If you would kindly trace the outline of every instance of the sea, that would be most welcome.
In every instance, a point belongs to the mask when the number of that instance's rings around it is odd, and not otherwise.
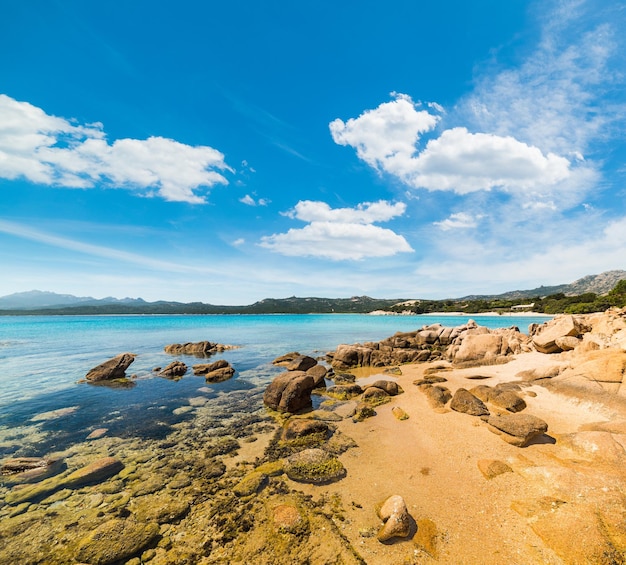
[[[381,340],[398,332],[412,331],[431,324],[458,326],[466,323],[473,316],[384,316],[351,314],[299,315],[134,315],[88,316],[0,316],[0,459],[21,456],[37,456],[66,449],[85,440],[95,430],[106,429],[107,434],[122,438],[164,438],[177,422],[194,417],[193,410],[185,409],[198,398],[218,399],[237,391],[255,390],[268,384],[282,369],[271,364],[277,356],[293,351],[319,358],[343,343],[358,343]],[[189,366],[208,361],[189,356],[171,356],[164,352],[165,345],[206,340],[238,347],[212,356],[210,360],[227,359],[236,370],[235,376],[226,382],[206,385],[203,377],[194,376],[191,370],[180,380],[170,380],[157,376],[154,370],[178,358]],[[136,353],[135,361],[127,370],[132,386],[125,388],[92,385],[81,381],[91,368],[123,352]],[[550,317],[505,315],[474,316],[478,324],[491,328],[516,326],[526,334],[530,323],[544,323]]]

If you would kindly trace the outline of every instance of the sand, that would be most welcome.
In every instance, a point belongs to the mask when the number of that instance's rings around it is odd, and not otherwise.
[[[338,423],[338,429],[359,445],[340,456],[348,475],[338,483],[325,486],[297,486],[311,495],[341,493],[345,518],[339,527],[367,564],[414,563],[495,564],[620,563],[611,553],[615,547],[609,542],[605,549],[606,528],[604,523],[598,526],[598,507],[610,514],[619,510],[617,496],[626,485],[619,443],[612,463],[598,458],[594,446],[575,449],[565,439],[581,430],[602,427],[625,416],[604,404],[554,392],[536,384],[525,388],[521,394],[528,405],[525,412],[543,418],[549,425],[548,435],[524,448],[512,446],[490,431],[479,418],[449,410],[435,411],[413,381],[420,379],[431,364],[402,365],[402,377],[383,377],[398,382],[405,391],[390,403],[377,407],[375,417],[358,423],[348,419]],[[516,374],[528,369],[558,363],[558,357],[528,352],[507,364],[440,372],[449,381],[445,384],[453,393],[458,387],[470,388],[479,384],[495,385],[501,382],[519,381]],[[375,512],[376,505],[392,495],[402,495],[415,523],[411,538],[383,544],[374,535],[382,524]],[[485,459],[503,461],[513,470],[488,480],[479,470],[478,462]],[[577,526],[591,533],[580,542],[592,547],[577,548],[575,531],[567,530],[572,511],[579,519]],[[401,422],[392,415],[393,406],[400,406],[410,418]],[[605,432],[604,442],[622,438]],[[374,375],[358,381],[363,384],[382,377]],[[474,381],[471,376],[489,377]],[[601,530],[598,540],[594,528]]]

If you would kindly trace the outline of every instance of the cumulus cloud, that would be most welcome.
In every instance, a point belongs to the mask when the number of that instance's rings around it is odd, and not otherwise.
[[[357,118],[351,118],[345,123],[340,119],[336,119],[329,125],[332,137],[337,144],[354,147],[359,158],[375,168],[395,174],[405,168],[416,150],[416,145],[422,134],[431,130],[436,126],[439,117],[424,110],[417,110],[416,105],[408,95],[393,93],[395,100],[381,104],[375,109],[366,111]]]
[[[288,215],[292,218],[308,222],[304,228],[292,229],[285,233],[262,237],[260,245],[273,251],[289,256],[310,256],[337,260],[358,260],[368,257],[385,257],[412,250],[405,238],[391,230],[373,225],[374,222],[387,221],[404,213],[406,207],[403,203],[391,204],[385,201],[361,204],[354,208],[344,208],[332,209],[327,203],[312,201],[300,201]]]
[[[166,200],[199,203],[205,202],[205,196],[195,193],[200,188],[207,189],[217,184],[229,184],[222,171],[232,171],[225,162],[223,154],[209,146],[190,146],[164,137],[151,137],[145,140],[131,139],[119,139],[110,144],[106,139],[102,124],[75,124],[68,120],[47,114],[40,108],[0,94],[0,177],[8,179],[24,178],[37,184],[81,188],[88,188],[99,185],[137,190],[147,195],[158,195]]]
[[[490,133],[471,133],[464,126],[444,130],[439,137],[429,140],[421,151],[417,143],[421,135],[436,127],[439,117],[424,110],[419,110],[408,95],[397,95],[394,101],[385,103],[344,124],[340,119],[330,123],[331,134],[337,144],[354,146],[359,158],[378,170],[394,175],[411,187],[455,192],[461,194],[497,188],[509,192],[535,190],[539,187],[554,186],[570,177],[571,169],[569,159],[552,153],[544,154],[538,147],[529,145],[510,136],[503,136]],[[439,108],[438,104],[432,103],[428,107]]]

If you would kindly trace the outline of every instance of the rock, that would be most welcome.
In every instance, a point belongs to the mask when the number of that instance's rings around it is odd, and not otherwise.
[[[448,388],[435,385],[437,386],[429,386],[422,389],[428,400],[430,405],[434,408],[440,408],[444,407],[447,402],[452,398],[452,395]]]
[[[120,472],[124,467],[123,463],[119,460],[113,457],[105,457],[89,464],[82,468],[75,471],[65,478],[62,486],[73,488],[88,484],[100,482]]]
[[[190,508],[189,502],[181,498],[179,494],[175,495],[163,493],[153,496],[145,496],[135,497],[131,499],[129,507],[132,512],[140,522],[156,522],[159,524],[164,524],[178,521],[188,513]]]
[[[88,439],[86,440],[97,439],[104,436],[108,432],[108,428],[98,428],[94,430],[85,438]]]
[[[191,343],[189,342],[181,344],[177,343],[165,346],[164,351],[169,354],[176,355],[192,355],[198,357],[208,357],[218,352],[222,352],[228,350],[235,349],[236,346],[214,343],[207,341],[200,341],[202,342]]]
[[[391,401],[391,396],[385,391],[381,389],[374,386],[369,386],[363,393],[361,397],[362,402],[364,402],[373,406],[378,406]]]
[[[317,365],[317,361],[313,358],[309,356],[302,355],[297,357],[288,362],[284,365],[288,371],[306,371],[311,368]]]
[[[153,543],[159,537],[159,526],[155,523],[140,523],[130,519],[119,519],[115,518],[103,523],[97,527],[88,535],[80,541],[77,548],[76,557],[79,561],[88,563],[92,565],[110,565],[134,556]]]
[[[492,479],[497,476],[509,472],[513,472],[510,466],[503,462],[498,460],[494,460],[482,459],[477,462],[478,467],[480,471],[486,479]]]
[[[87,381],[92,382],[105,381],[115,379],[124,379],[126,376],[125,371],[135,359],[136,355],[131,353],[123,353],[93,368],[87,373],[85,377]]]
[[[376,413],[372,406],[364,402],[360,402],[356,407],[354,412],[353,419],[355,421],[362,421],[368,418],[372,417],[376,415]]]
[[[315,381],[313,377],[301,371],[290,371],[277,376],[265,390],[263,400],[266,406],[274,410],[281,412],[285,412],[294,413],[312,406],[311,393],[315,385]]]
[[[227,361],[222,359],[213,363],[205,364],[198,364],[193,366],[194,375],[203,376],[207,382],[214,383],[222,382],[231,378],[234,374],[235,370]]]
[[[493,387],[485,385],[479,385],[470,389],[469,388],[469,392],[484,402],[489,402],[491,397],[495,393],[495,389]]]
[[[528,414],[503,414],[501,415],[491,415],[487,420],[490,430],[500,435],[504,440],[513,445],[520,447],[526,446],[533,439],[546,433],[548,429],[547,423],[539,418]]]
[[[323,365],[317,364],[312,367],[306,370],[306,373],[314,378],[315,383],[314,388],[326,388],[325,380],[328,370]]]
[[[409,415],[400,407],[396,406],[392,409],[392,413],[396,419],[400,420],[401,421],[409,419]]]
[[[65,468],[65,464],[62,458],[19,457],[7,460],[0,467],[0,474],[2,477],[2,483],[7,484],[20,484],[37,482],[60,472]]]
[[[285,366],[290,363],[296,358],[301,356],[299,352],[290,352],[276,358],[272,362],[272,364],[281,366]]]
[[[568,351],[573,350],[583,341],[575,336],[563,336],[555,339],[555,343],[558,348],[563,351]]]
[[[398,495],[393,495],[384,502],[378,512],[379,516],[384,523],[383,527],[379,531],[377,537],[379,541],[384,542],[396,537],[405,538],[409,536],[411,529],[411,519],[404,499]]]
[[[514,390],[502,390],[496,388],[490,396],[489,401],[495,406],[506,410],[510,412],[520,412],[526,408],[526,403]]]
[[[327,394],[339,400],[348,400],[357,396],[363,393],[362,389],[359,385],[355,384],[348,384],[346,385],[337,385],[327,388]]]
[[[320,420],[304,419],[295,419],[291,418],[285,425],[282,432],[282,439],[289,441],[301,437],[316,434],[322,434],[326,435],[329,431],[328,424]]]
[[[275,530],[281,533],[298,533],[304,528],[306,528],[306,522],[299,510],[294,505],[288,504],[283,504],[276,506],[273,510],[273,522]]]
[[[324,484],[337,481],[345,476],[346,471],[342,463],[323,449],[315,448],[303,450],[289,457],[286,462],[285,471],[288,477],[292,480],[299,482],[318,484]]]
[[[336,385],[351,384],[355,383],[356,379],[355,375],[348,373],[336,373],[333,378]]]
[[[395,376],[402,376],[402,372],[400,368],[396,366],[392,366],[394,367],[388,367],[383,370],[383,373]]]
[[[376,387],[376,388],[384,390],[387,394],[391,396],[395,396],[404,393],[403,389],[394,381],[384,380],[379,380],[368,386]]]
[[[453,363],[463,363],[473,361],[487,361],[495,359],[506,352],[503,348],[503,339],[501,335],[497,334],[480,334],[476,335],[468,335],[463,339],[459,348],[456,352],[453,358]]]
[[[124,466],[120,461],[112,457],[106,457],[90,464],[66,476],[62,475],[49,478],[39,483],[16,490],[14,489],[5,496],[6,503],[13,505],[28,501],[32,502],[40,500],[64,488],[74,488],[85,485],[100,482],[118,473]]]
[[[548,354],[560,352],[561,348],[557,345],[556,341],[561,338],[568,336],[578,337],[582,333],[584,333],[584,328],[577,317],[572,315],[560,315],[538,327],[537,331],[532,337],[532,342],[537,350],[542,353]]]
[[[478,416],[489,415],[489,411],[483,402],[464,388],[459,388],[454,395],[450,404],[450,408],[456,411],[468,414],[474,416]]]
[[[234,494],[239,497],[246,497],[255,494],[260,490],[262,486],[267,480],[267,475],[264,474],[257,471],[253,471],[244,477],[233,489]]]
[[[166,367],[157,374],[162,377],[174,379],[182,377],[187,371],[187,365],[180,361],[173,361]]]

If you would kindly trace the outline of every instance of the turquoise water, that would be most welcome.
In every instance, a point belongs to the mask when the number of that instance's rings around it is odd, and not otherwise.
[[[267,384],[280,370],[270,364],[274,357],[290,351],[317,356],[334,349],[338,344],[381,340],[399,331],[409,331],[437,322],[450,326],[464,325],[471,316],[381,316],[332,314],[328,315],[173,316],[54,316],[0,317],[0,455],[22,455],[62,448],[85,437],[93,429],[104,427],[120,437],[165,435],[172,424],[193,415],[173,413],[178,408],[189,405],[189,399],[203,395],[210,398],[235,390],[246,390]],[[203,378],[188,374],[178,382],[154,376],[152,368],[165,366],[177,357],[189,366],[202,361],[188,356],[173,357],[164,353],[163,348],[167,344],[202,340],[234,345],[240,348],[215,355],[212,359],[226,358],[237,371],[234,378],[224,383],[206,385]],[[129,389],[115,389],[78,383],[92,367],[122,352],[136,353],[137,357],[126,373],[136,375],[135,386]],[[529,323],[544,322],[547,318],[507,316],[476,317],[477,323],[491,328],[516,326],[526,333]],[[56,417],[44,414],[57,410],[65,410]]]

